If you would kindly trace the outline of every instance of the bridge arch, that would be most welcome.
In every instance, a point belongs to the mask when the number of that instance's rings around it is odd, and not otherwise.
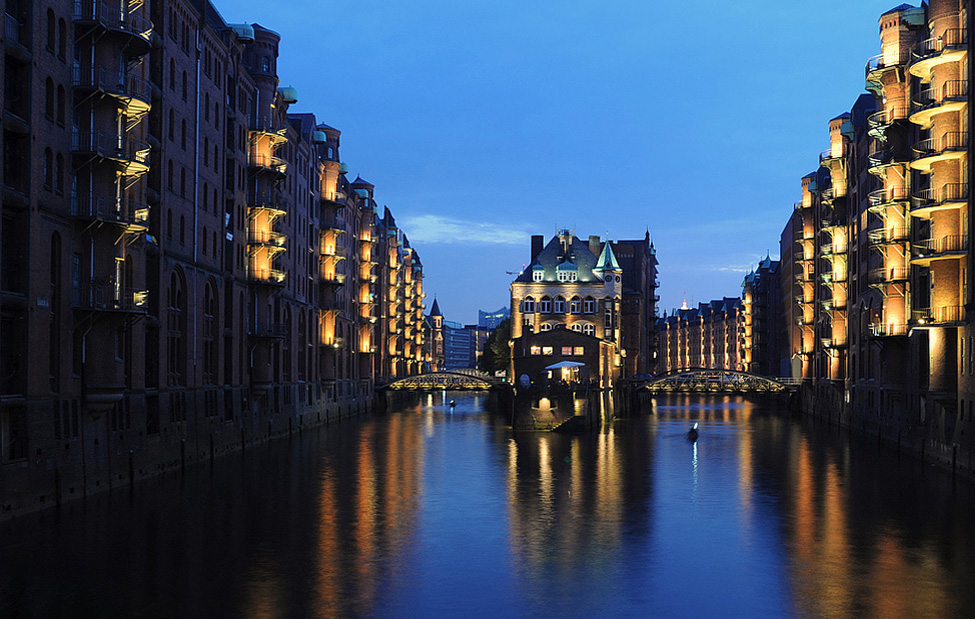
[[[655,393],[787,393],[794,385],[780,380],[741,371],[709,368],[690,368],[672,372],[644,382],[637,388]]]
[[[384,390],[403,391],[430,391],[451,390],[484,391],[495,388],[498,384],[493,378],[486,374],[475,371],[461,370],[463,371],[451,371],[435,372],[403,377],[380,388]]]

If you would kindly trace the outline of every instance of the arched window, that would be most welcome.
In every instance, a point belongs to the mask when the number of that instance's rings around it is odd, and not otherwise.
[[[167,161],[167,174],[168,178],[167,183],[167,187],[170,191],[174,191],[174,165],[172,160]]]
[[[565,299],[560,295],[555,298],[554,303],[554,313],[561,314],[565,313],[566,308]]]
[[[582,301],[580,297],[574,296],[571,300],[569,305],[569,309],[570,313],[575,314],[581,313],[582,309]]]
[[[210,100],[209,93],[205,93],[204,112],[205,120],[208,121],[210,120]]]
[[[54,120],[55,110],[55,91],[53,81],[49,76],[45,81],[45,116],[50,120]]]
[[[576,322],[576,323],[571,324],[570,329],[575,332],[582,332],[582,323]]]
[[[545,322],[540,325],[540,330],[544,332],[547,331],[551,331],[553,327],[553,325],[549,322]]]
[[[52,9],[48,9],[47,14],[47,38],[46,45],[47,49],[53,53],[55,49],[56,20],[55,15]]]
[[[66,122],[66,92],[63,86],[59,85],[57,89],[57,101],[56,120],[59,125],[64,126]]]
[[[173,109],[169,109],[169,121],[168,132],[169,140],[174,142],[175,138],[175,113]]]
[[[596,304],[594,298],[590,297],[586,297],[583,302],[583,309],[584,313],[590,314],[595,313],[596,309]]]
[[[260,70],[264,72],[270,72],[270,59],[266,56],[262,56],[260,60]]]
[[[171,209],[167,211],[167,239],[172,239],[173,233],[173,214]]]
[[[551,298],[546,295],[541,298],[539,305],[539,313],[552,313],[552,303]]]
[[[532,295],[524,298],[522,302],[522,313],[535,313],[535,301]]]
[[[204,256],[208,253],[207,249],[208,245],[208,230],[206,226],[203,227],[202,242],[202,252]]]
[[[583,326],[583,331],[585,335],[595,336],[595,326],[590,323],[585,323]]]
[[[66,51],[67,29],[65,20],[63,18],[59,20],[58,27],[58,57],[63,61],[66,57]]]
[[[204,292],[203,341],[203,375],[205,384],[213,384],[217,371],[216,328],[216,317],[218,310],[214,284],[212,280],[208,280]]]
[[[185,246],[185,216],[181,215],[180,218],[180,244]]]
[[[64,159],[63,155],[59,153],[56,157],[55,174],[55,190],[59,195],[63,194],[64,188]]]
[[[46,148],[44,152],[43,177],[44,187],[49,190],[53,189],[53,180],[54,170],[53,153],[50,148]]]
[[[170,63],[170,86],[171,90],[176,91],[176,73],[175,60],[171,58]]]
[[[185,385],[186,353],[185,340],[184,336],[186,331],[186,289],[182,271],[177,268],[171,274],[169,287],[167,291],[167,355],[168,385]],[[178,420],[172,414],[170,420]]]
[[[183,70],[182,77],[182,99],[186,102],[188,95],[188,79],[187,72]]]
[[[187,146],[187,125],[185,117],[181,122],[181,147],[184,151]]]

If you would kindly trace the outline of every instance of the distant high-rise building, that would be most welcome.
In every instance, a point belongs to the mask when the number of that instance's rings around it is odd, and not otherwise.
[[[478,326],[490,330],[496,329],[501,322],[510,317],[510,310],[507,306],[493,312],[478,311]]]

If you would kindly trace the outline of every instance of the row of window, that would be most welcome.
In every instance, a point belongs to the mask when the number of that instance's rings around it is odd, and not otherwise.
[[[567,301],[564,297],[558,296],[553,299],[546,295],[541,298],[536,305],[534,297],[528,296],[523,299],[520,304],[520,311],[523,313],[553,313],[562,314],[567,312],[575,314],[584,313],[591,314],[597,312],[597,303],[596,299],[589,297],[582,299],[576,296]]]
[[[578,270],[557,270],[557,277],[558,281],[563,283],[568,282],[576,282],[578,279]],[[533,269],[533,282],[542,282],[544,278],[544,269]]]
[[[578,347],[564,346],[560,348],[562,357],[573,356],[584,356],[585,352],[584,347]],[[554,354],[554,347],[550,346],[532,346],[529,353],[534,356],[544,355],[549,356]]]

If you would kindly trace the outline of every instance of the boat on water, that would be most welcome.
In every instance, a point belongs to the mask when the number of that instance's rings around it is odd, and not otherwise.
[[[696,441],[699,435],[699,423],[695,422],[687,434],[689,440]]]

